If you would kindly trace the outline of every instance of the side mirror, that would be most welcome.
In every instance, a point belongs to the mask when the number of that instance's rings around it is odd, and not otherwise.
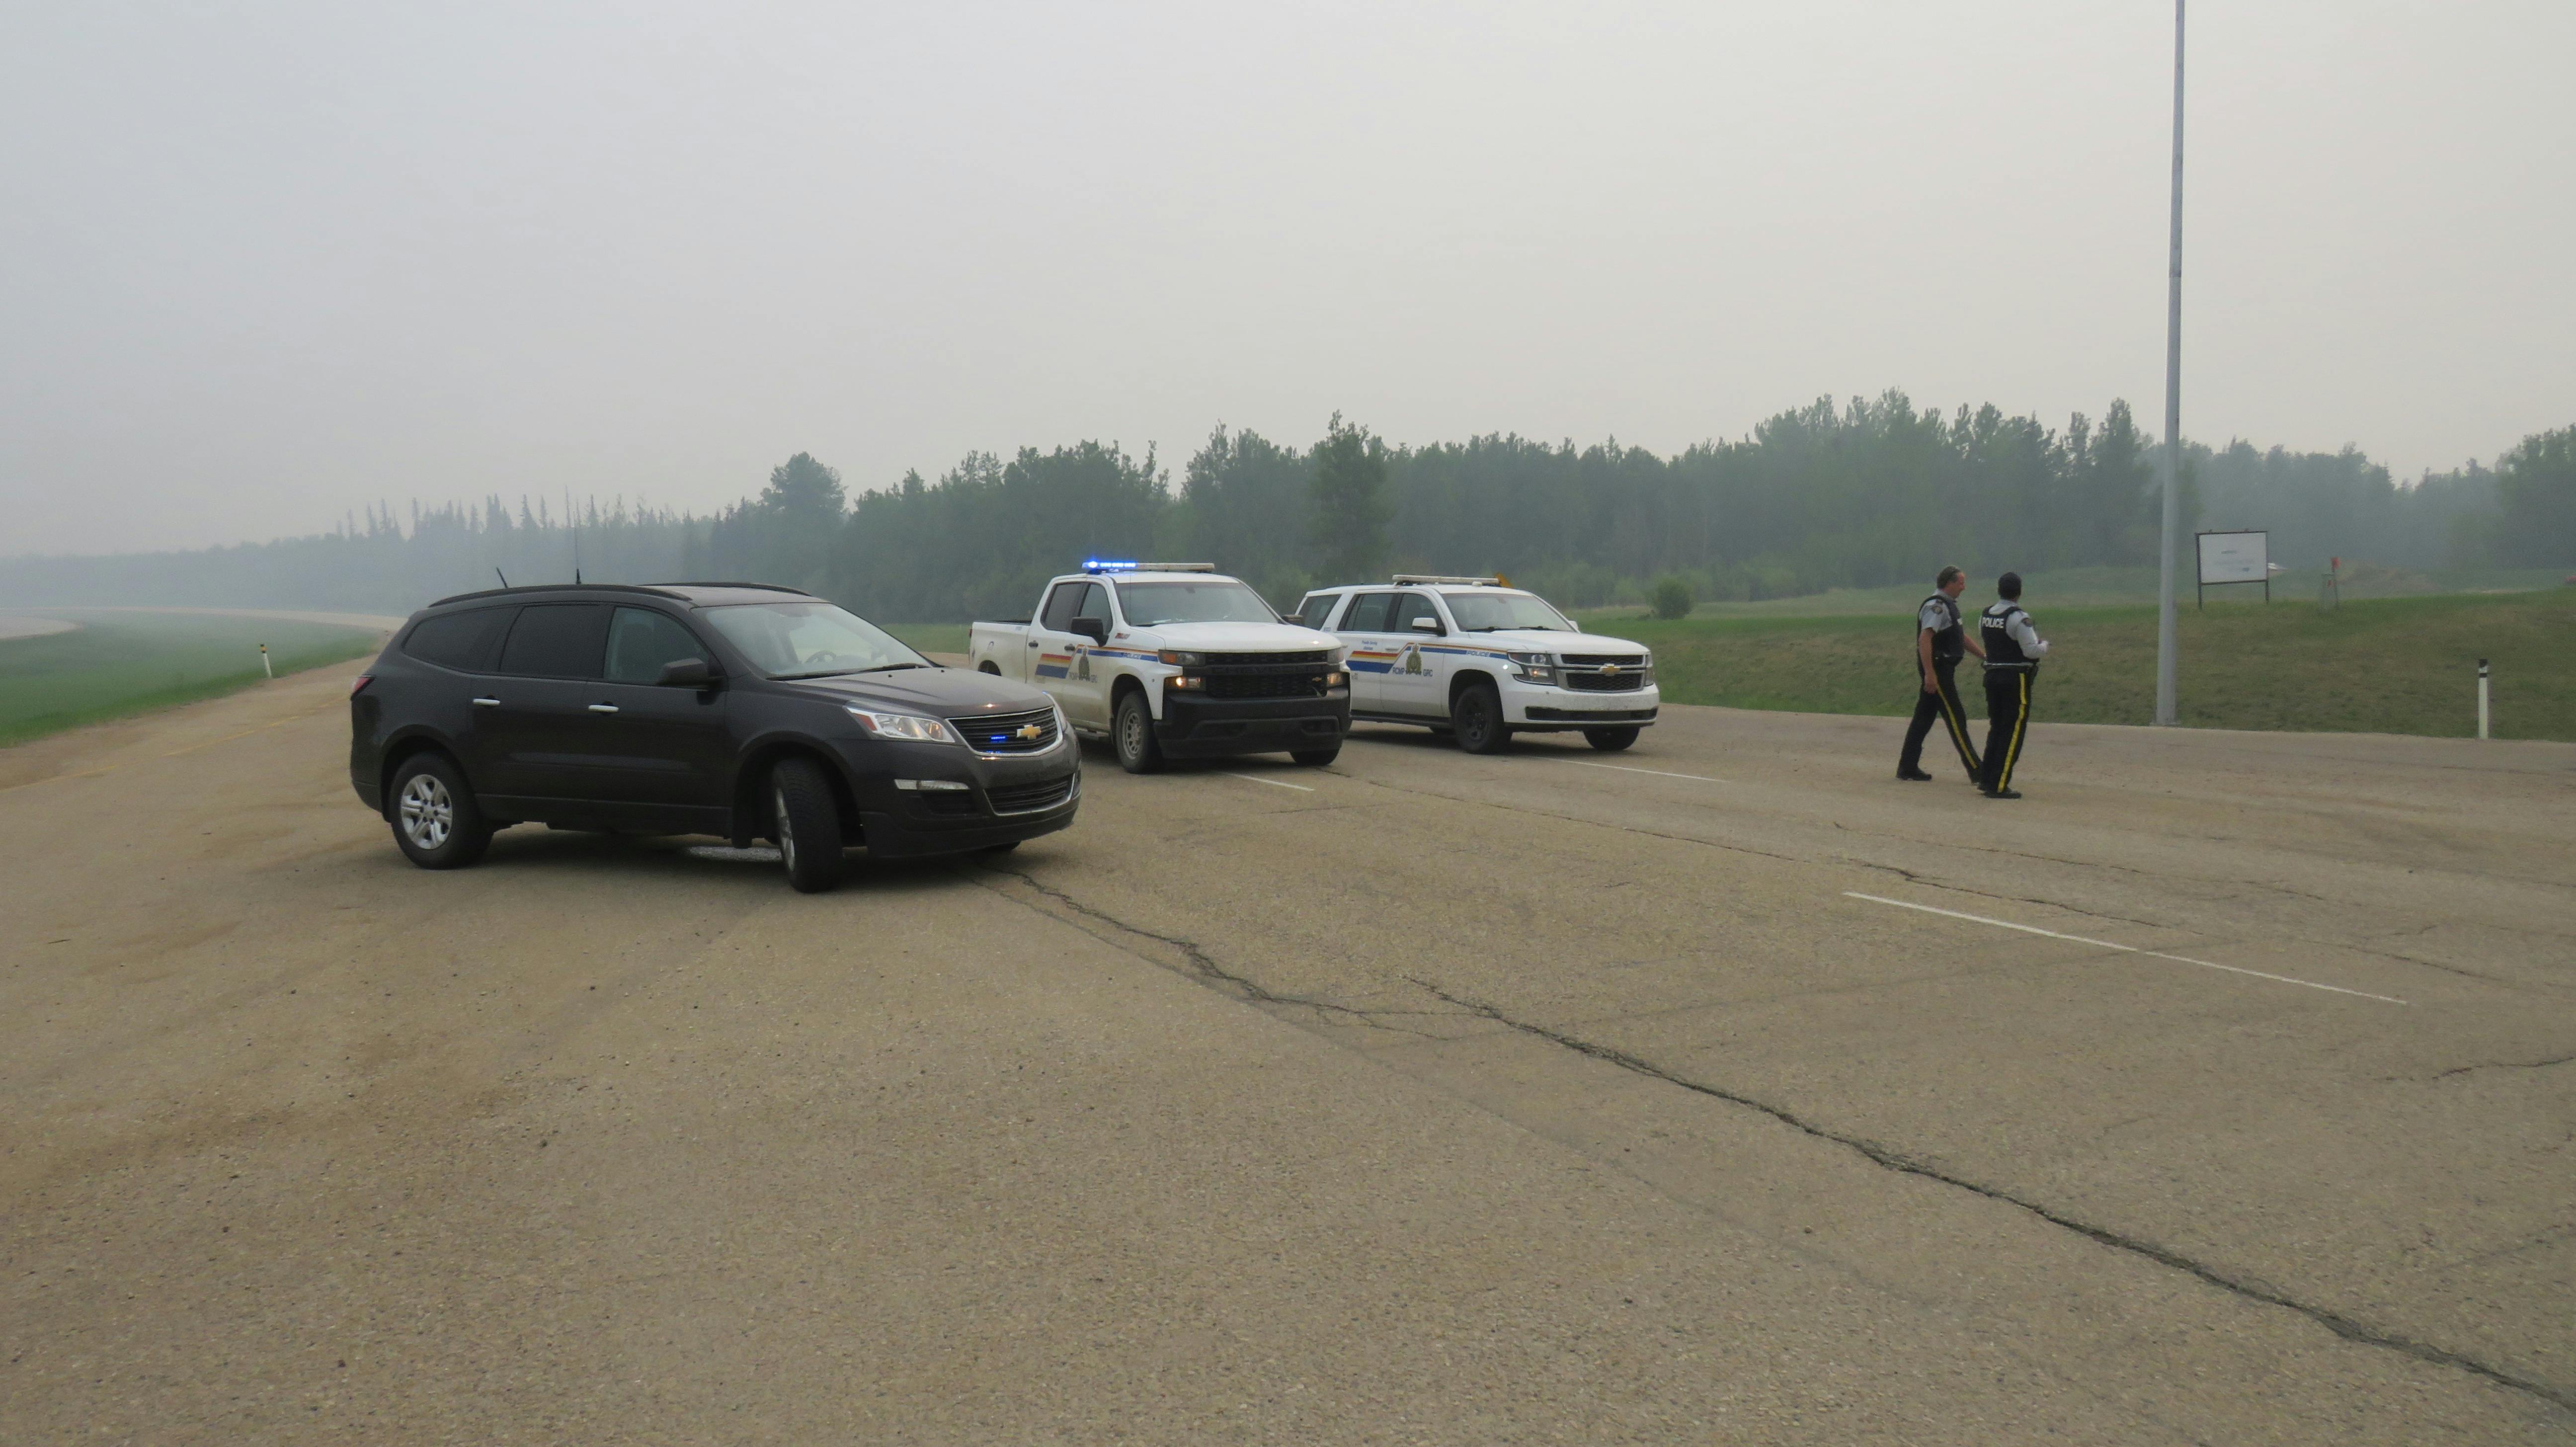
[[[1572,631],[1579,633],[1583,631],[1582,626],[1579,620],[1570,617],[1567,619]]]
[[[1415,631],[1436,634],[1445,633],[1443,626],[1436,617],[1417,617],[1412,622],[1411,626]]]
[[[1106,645],[1108,630],[1106,620],[1079,617],[1069,621],[1067,628],[1069,632],[1087,638],[1097,645]]]
[[[686,658],[664,664],[657,679],[658,686],[696,688],[712,687],[719,677],[706,660],[699,658]]]

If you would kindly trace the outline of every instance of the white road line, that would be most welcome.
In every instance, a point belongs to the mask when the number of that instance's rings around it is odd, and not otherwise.
[[[1312,787],[1256,776],[1218,771],[1225,777],[1239,779],[1304,792],[1316,792]]]
[[[2046,937],[2197,966],[2403,1006],[2410,1002],[2392,997],[2161,952],[2048,930],[2043,928],[1846,890],[1847,897],[2035,934]]]
[[[1728,781],[1710,777],[1590,762],[1581,760],[1561,759],[1554,761],[1573,765],[1703,782],[1724,783]]]

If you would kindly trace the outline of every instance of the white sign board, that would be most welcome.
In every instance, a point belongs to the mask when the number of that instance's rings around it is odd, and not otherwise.
[[[2268,533],[2260,531],[2202,533],[2197,535],[2199,583],[2205,585],[2267,581],[2269,576]]]

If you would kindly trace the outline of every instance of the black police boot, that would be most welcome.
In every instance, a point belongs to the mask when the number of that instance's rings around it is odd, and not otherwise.
[[[1992,790],[1981,790],[1983,797],[1990,799],[2019,799],[2023,797],[2019,791],[2009,788],[2003,788]]]
[[[1910,770],[1900,770],[1897,775],[1898,779],[1904,781],[1931,781],[1932,775],[1917,768]]]

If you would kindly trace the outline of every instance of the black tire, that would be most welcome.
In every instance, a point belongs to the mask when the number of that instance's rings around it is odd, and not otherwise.
[[[1016,850],[1022,841],[1009,841],[1001,843],[983,846],[973,852],[982,856],[998,856]]]
[[[1496,689],[1491,683],[1475,682],[1464,688],[1453,703],[1452,721],[1459,748],[1472,754],[1488,755],[1501,753],[1508,748],[1510,734]]]
[[[1295,763],[1302,766],[1319,767],[1334,763],[1342,746],[1338,741],[1328,747],[1291,751],[1290,756]]]
[[[1583,730],[1586,740],[1594,749],[1605,752],[1615,752],[1625,750],[1635,743],[1641,731],[1638,727],[1610,727]]]
[[[792,757],[775,764],[771,774],[772,837],[779,846],[790,885],[800,893],[820,893],[836,888],[843,876],[843,836],[834,796],[822,766],[810,758]]]
[[[1160,770],[1165,762],[1154,731],[1154,721],[1142,690],[1130,689],[1121,695],[1114,714],[1112,732],[1113,743],[1120,767],[1132,774],[1149,774]]]
[[[978,665],[977,671],[986,675],[999,676],[1000,672],[996,664],[988,660]]]
[[[482,814],[460,767],[444,753],[425,752],[405,760],[395,772],[388,801],[390,821],[397,846],[418,867],[436,870],[459,868],[473,864],[486,852],[493,830]]]

